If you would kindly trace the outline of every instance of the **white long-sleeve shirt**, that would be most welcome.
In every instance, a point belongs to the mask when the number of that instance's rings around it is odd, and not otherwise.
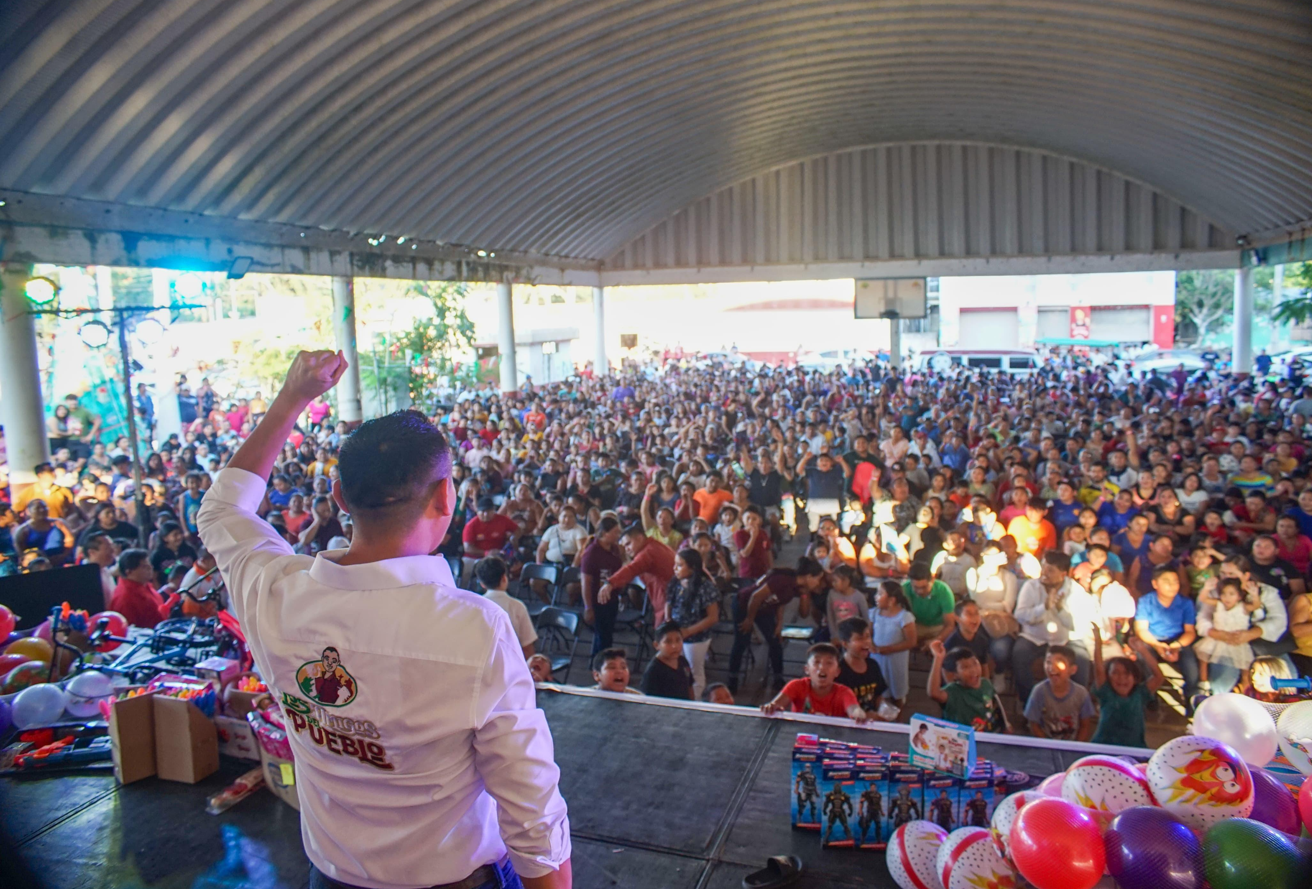
[[[1096,600],[1078,584],[1066,577],[1061,590],[1062,599],[1058,607],[1052,610],[1047,607],[1046,591],[1039,579],[1028,579],[1020,588],[1016,602],[1014,616],[1021,626],[1021,636],[1038,645],[1060,645],[1072,642],[1081,643],[1090,654],[1093,649],[1092,624],[1101,618]]]
[[[263,480],[244,470],[226,469],[207,494],[198,517],[201,538],[217,560],[259,670],[284,711],[295,761],[303,840],[308,857],[328,878],[372,889],[406,889],[458,881],[508,853],[520,876],[542,877],[569,859],[571,847],[566,805],[560,795],[552,739],[509,618],[493,602],[455,587],[445,559],[420,555],[345,567],[334,562],[342,554],[297,555],[273,528],[254,514],[266,488]]]

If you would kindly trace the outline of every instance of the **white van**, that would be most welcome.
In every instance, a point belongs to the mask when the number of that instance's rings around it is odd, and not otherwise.
[[[1014,375],[1028,375],[1037,371],[1040,366],[1039,354],[1034,350],[994,350],[941,348],[924,350],[916,355],[912,362],[912,369],[922,372],[929,371],[942,372],[954,367],[993,372],[1002,372]]]

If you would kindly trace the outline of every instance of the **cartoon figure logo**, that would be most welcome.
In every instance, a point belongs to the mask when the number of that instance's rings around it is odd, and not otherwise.
[[[357,682],[342,665],[340,655],[336,648],[329,646],[322,651],[320,660],[306,662],[299,667],[296,674],[297,685],[305,696],[326,707],[341,707],[353,702],[359,689]]]
[[[1181,776],[1170,789],[1169,801],[1182,800],[1192,804],[1216,807],[1227,806],[1242,802],[1252,795],[1251,777],[1245,768],[1237,765],[1215,750],[1205,749],[1177,770]]]

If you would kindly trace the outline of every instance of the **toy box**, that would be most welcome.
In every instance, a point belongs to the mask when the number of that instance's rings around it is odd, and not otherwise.
[[[976,764],[975,732],[967,727],[943,720],[917,714],[910,719],[910,765],[948,773],[964,778],[970,775]]]
[[[932,822],[950,833],[957,828],[963,825],[958,813],[960,804],[959,793],[959,779],[951,775],[931,771],[925,776],[924,789],[925,809],[924,818]]]
[[[887,764],[882,762],[859,763],[854,775],[855,781],[853,789],[856,801],[856,848],[868,850],[885,850],[887,843],[887,835],[884,828],[886,801],[885,793],[887,785]]]
[[[976,769],[971,776],[957,781],[957,827],[989,827],[997,800],[1001,798],[997,794],[996,780],[991,765],[985,763]]]
[[[923,786],[924,774],[920,768],[907,766],[890,766],[887,772],[885,799],[886,814],[884,836],[889,837],[900,826],[911,821],[924,818]]]
[[[217,731],[220,755],[250,761],[259,761],[258,745],[251,727],[245,719],[219,715],[213,719]]]
[[[794,829],[820,830],[819,812],[820,800],[819,784],[821,776],[821,758],[817,749],[794,749],[792,760],[792,780],[790,793],[791,803],[791,824]]]
[[[152,775],[167,780],[194,784],[218,770],[219,759],[217,732],[214,723],[190,700],[158,693],[147,692],[117,699],[110,706],[110,733],[115,773],[120,783],[127,784]]]
[[[822,794],[821,814],[822,820],[822,848],[854,848],[856,844],[853,826],[856,809],[855,788],[857,771],[853,763],[827,763],[822,766],[820,789]]]

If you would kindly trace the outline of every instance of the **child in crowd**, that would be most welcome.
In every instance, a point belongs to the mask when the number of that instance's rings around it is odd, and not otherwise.
[[[1100,706],[1097,726],[1092,738],[1093,743],[1138,747],[1145,747],[1145,710],[1165,680],[1156,661],[1146,661],[1152,672],[1145,683],[1139,662],[1123,656],[1114,657],[1107,661],[1104,669],[1102,634],[1097,624],[1093,626],[1094,640],[1094,694]]]
[[[1210,543],[1205,542],[1191,549],[1188,558],[1188,562],[1185,566],[1185,572],[1189,585],[1190,596],[1197,600],[1210,579],[1219,577],[1219,563],[1223,560],[1215,550]]]
[[[627,662],[627,655],[624,649],[615,647],[602,650],[593,659],[593,676],[596,684],[593,689],[622,693],[641,695],[640,691],[629,687],[630,671]]]
[[[1088,690],[1072,681],[1077,669],[1076,655],[1072,649],[1062,644],[1049,647],[1044,659],[1044,668],[1047,678],[1034,686],[1024,709],[1024,716],[1029,722],[1031,732],[1037,737],[1058,740],[1088,741],[1096,727],[1095,711]]]
[[[1298,699],[1297,690],[1276,690],[1271,683],[1272,679],[1292,679],[1296,677],[1283,657],[1263,656],[1254,659],[1249,668],[1248,683],[1244,690],[1245,694],[1265,703],[1291,703]]]
[[[163,603],[152,582],[155,573],[145,550],[133,548],[124,551],[118,559],[119,579],[110,602],[111,610],[123,615],[130,625],[148,628],[153,628],[164,619],[161,610]]]
[[[872,717],[880,719],[896,719],[896,713],[885,713],[883,697],[888,688],[878,663],[872,656],[871,624],[863,617],[847,617],[834,625],[836,634],[840,642],[843,655],[837,682],[853,691],[861,708]]]
[[[936,639],[929,644],[933,659],[927,683],[927,691],[931,698],[943,706],[943,718],[979,731],[994,731],[1002,726],[1001,711],[991,681],[983,677],[982,663],[970,648],[959,647],[948,650],[941,640]],[[944,685],[943,679],[944,669],[955,677]]]
[[[966,648],[973,651],[983,670],[983,676],[988,679],[993,679],[994,665],[989,651],[994,640],[982,623],[982,613],[977,603],[972,600],[965,600],[957,605],[955,611],[957,617],[956,628],[944,643],[946,650],[950,652],[957,648]]]
[[[1066,528],[1062,535],[1062,549],[1067,555],[1072,556],[1084,552],[1087,546],[1087,532],[1083,525],[1077,524]]]
[[[882,582],[876,597],[875,607],[870,613],[874,646],[873,653],[888,684],[890,698],[900,706],[905,702],[909,691],[909,651],[917,645],[915,619],[900,582],[887,580]]]
[[[484,597],[495,604],[508,614],[525,658],[533,656],[538,635],[524,603],[508,594],[509,572],[504,561],[499,556],[489,556],[479,561],[475,567],[475,576],[484,589]]]
[[[1222,547],[1227,545],[1231,542],[1229,530],[1225,523],[1224,517],[1221,511],[1213,509],[1204,513],[1202,526],[1199,530],[1205,537],[1208,543],[1213,547]]]
[[[955,529],[948,532],[944,539],[943,548],[931,561],[931,570],[936,578],[942,580],[951,590],[959,602],[968,595],[967,574],[978,566],[975,557],[966,551],[966,537],[964,533]]]
[[[725,683],[710,683],[702,692],[701,698],[704,702],[732,706],[736,703],[732,693]]]
[[[851,718],[860,724],[870,719],[860,706],[854,692],[836,681],[840,670],[840,657],[838,649],[827,643],[812,645],[808,651],[804,678],[789,681],[775,698],[761,707],[762,712],[770,714],[784,710],[810,714]]]
[[[819,538],[808,547],[806,554],[820,564],[826,571],[830,571],[841,563],[831,552],[830,546],[827,540]]]
[[[544,655],[540,654],[533,654],[527,662],[531,676],[535,682],[553,682],[554,680],[550,659]]]
[[[1252,613],[1262,607],[1260,600],[1254,597],[1250,601],[1245,597],[1241,581],[1235,578],[1222,578],[1218,583],[1216,604],[1212,616],[1213,629],[1229,632],[1241,632],[1250,629]],[[1199,664],[1200,691],[1210,694],[1209,664],[1213,663],[1226,665],[1247,673],[1255,657],[1249,643],[1227,643],[1209,636],[1199,640],[1193,647]],[[1205,592],[1201,601],[1210,601]]]
[[[855,568],[841,563],[833,569],[830,575],[830,589],[827,597],[826,610],[826,623],[832,632],[845,620],[855,617],[860,617],[868,613],[869,607],[864,591],[860,587],[861,575]]]
[[[679,624],[674,621],[668,621],[656,629],[656,655],[649,663],[644,673],[640,687],[642,693],[649,696],[687,700],[693,700],[693,676],[691,667],[683,652],[683,637]]]

